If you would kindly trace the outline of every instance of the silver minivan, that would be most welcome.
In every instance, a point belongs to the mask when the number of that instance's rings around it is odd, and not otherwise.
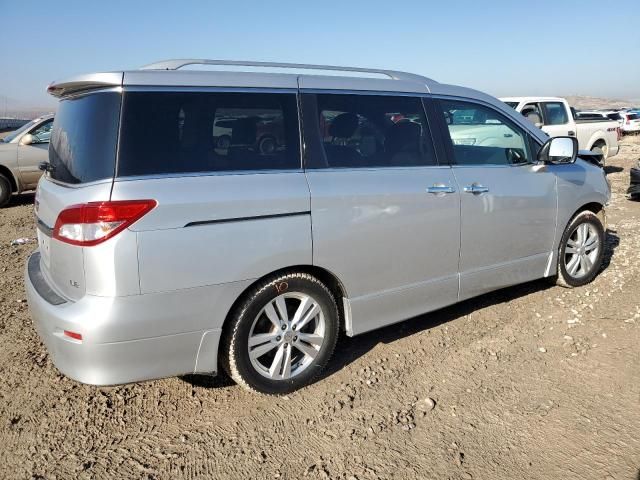
[[[607,180],[588,152],[578,152],[574,137],[549,138],[515,111],[489,95],[403,72],[325,66],[203,60],[170,60],[132,71],[87,75],[52,84],[48,91],[60,99],[52,133],[48,160],[35,197],[39,247],[28,260],[25,277],[29,305],[36,326],[56,366],[69,377],[88,384],[111,385],[185,374],[215,374],[222,366],[238,384],[258,392],[281,395],[310,383],[327,365],[341,333],[354,336],[500,288],[546,276],[568,287],[590,283],[601,267],[605,243],[604,208],[611,196]],[[184,69],[190,64],[204,64],[209,70]]]

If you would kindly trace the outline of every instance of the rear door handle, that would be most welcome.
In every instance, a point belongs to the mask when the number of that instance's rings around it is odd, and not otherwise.
[[[454,193],[456,190],[452,187],[447,185],[441,184],[435,184],[434,186],[428,187],[426,191],[429,193],[436,194],[441,194]]]
[[[469,193],[477,194],[489,192],[489,188],[485,186],[475,183],[471,185],[469,185],[464,187],[464,192]]]

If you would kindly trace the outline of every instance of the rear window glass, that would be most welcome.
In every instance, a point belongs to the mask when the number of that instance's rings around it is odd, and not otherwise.
[[[49,161],[52,167],[51,178],[63,182],[72,184],[85,183],[112,177],[114,172],[118,126],[118,119],[120,111],[121,97],[118,92],[101,92],[62,100],[57,110],[50,139],[49,154]]]
[[[275,93],[263,93],[167,92],[127,92],[124,97],[118,169],[118,176],[156,175],[177,173],[252,170],[295,169],[302,167],[300,161],[297,107],[295,94]]]

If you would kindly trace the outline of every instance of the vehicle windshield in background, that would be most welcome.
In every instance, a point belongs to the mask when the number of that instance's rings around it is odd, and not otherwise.
[[[627,115],[628,120],[636,120],[640,119],[640,114],[632,113]]]
[[[518,106],[519,103],[517,102],[503,102],[505,103],[510,107],[514,109]]]
[[[72,184],[85,183],[113,177],[115,168],[116,146],[121,99],[121,95],[116,92],[102,92],[66,99],[60,102],[54,122],[49,151],[49,162],[51,166],[51,178],[58,181]]]
[[[0,139],[0,142],[7,143],[11,142],[15,138],[35,125],[37,119],[36,119],[27,123],[18,129],[8,135],[2,139]]]

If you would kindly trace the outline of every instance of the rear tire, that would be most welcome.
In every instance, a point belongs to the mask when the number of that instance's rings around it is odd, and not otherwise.
[[[579,287],[590,283],[600,271],[604,254],[605,240],[605,232],[601,220],[591,211],[582,211],[571,220],[564,231],[559,248],[556,283],[567,288]]]
[[[605,144],[600,142],[592,146],[592,151],[601,154],[603,159],[602,162],[602,166],[604,166],[605,165],[608,154],[608,146]]]
[[[12,192],[11,183],[4,175],[0,175],[0,208],[4,207],[9,203],[11,196]]]
[[[335,300],[329,289],[315,277],[301,272],[287,272],[261,280],[248,294],[229,319],[224,331],[220,350],[222,366],[233,380],[246,389],[264,394],[281,395],[292,392],[309,384],[324,370],[334,351],[339,333],[339,315]]]

